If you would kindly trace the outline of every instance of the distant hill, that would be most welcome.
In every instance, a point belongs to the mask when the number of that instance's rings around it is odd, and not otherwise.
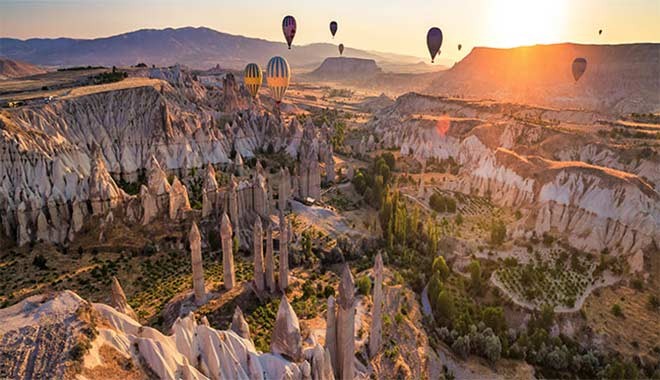
[[[369,77],[382,73],[382,70],[373,59],[366,59],[350,57],[331,57],[325,59],[321,65],[315,70],[309,74],[309,77],[324,80],[346,80]]]
[[[504,49],[478,47],[474,49],[462,60],[448,70],[435,75],[423,92],[435,95],[460,95],[473,98],[486,98],[525,103],[534,103],[566,108],[583,108],[620,113],[660,111],[660,44],[652,43],[613,45],[585,45],[565,43],[564,44],[542,45]],[[577,57],[585,57],[588,62],[586,72],[576,84],[571,73],[572,61]]]
[[[198,28],[186,27],[175,29],[169,28],[160,30],[146,29],[104,38],[88,39],[73,39],[69,38],[20,40],[9,38],[0,38],[0,55],[13,59],[19,59],[43,65],[62,66],[90,65],[121,66],[132,65],[142,62],[152,65],[163,66],[178,63],[197,69],[205,69],[219,65],[228,68],[243,68],[247,62],[255,62],[264,66],[273,55],[283,55],[292,66],[318,65],[327,57],[337,55],[337,45],[324,43],[296,46],[289,51],[284,43],[228,34],[203,27]],[[365,58],[395,64],[416,64],[421,58],[387,53],[369,52],[357,49],[347,48],[345,53],[358,58]]]
[[[18,61],[13,60],[0,57],[0,79],[17,78],[39,74],[45,73],[46,71],[36,66],[29,63]]]

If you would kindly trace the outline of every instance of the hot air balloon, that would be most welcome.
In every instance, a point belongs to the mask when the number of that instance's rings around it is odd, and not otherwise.
[[[292,16],[289,15],[283,18],[282,26],[283,32],[288,45],[288,48],[291,49],[291,45],[296,33],[296,19]]]
[[[338,25],[336,21],[332,21],[331,23],[330,21],[330,30],[333,37],[333,39],[337,31],[338,27]]]
[[[343,44],[339,44],[338,48],[340,53],[340,55],[342,55],[344,50],[344,46]]]
[[[598,33],[600,34],[598,35],[602,35],[603,30],[601,28]]]
[[[267,66],[267,83],[271,91],[273,97],[279,105],[289,85],[290,75],[290,70],[288,62],[283,57],[275,56],[270,59]]]
[[[572,73],[575,80],[577,82],[584,73],[586,70],[587,64],[587,60],[584,58],[577,58],[573,61],[572,66]]]
[[[458,50],[460,51],[462,49],[462,45],[460,44],[458,44]]]
[[[438,53],[442,44],[443,38],[442,31],[436,27],[432,27],[427,34],[427,45],[432,59],[432,63],[434,62],[434,58]]]
[[[257,64],[253,63],[249,63],[245,68],[244,73],[244,81],[245,85],[254,99],[257,95],[262,83],[262,70]]]

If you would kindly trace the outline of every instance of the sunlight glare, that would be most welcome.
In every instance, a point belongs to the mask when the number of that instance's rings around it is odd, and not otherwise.
[[[511,47],[525,45],[559,42],[567,9],[567,0],[549,0],[491,0],[491,8],[489,13],[490,37],[488,38],[491,45],[499,47]]]

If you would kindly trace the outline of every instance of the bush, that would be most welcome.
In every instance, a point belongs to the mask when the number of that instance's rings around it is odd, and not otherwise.
[[[370,278],[366,275],[359,278],[358,277],[357,284],[359,294],[363,295],[367,295],[370,294],[371,290],[372,283]]]
[[[470,345],[469,338],[466,336],[459,336],[454,342],[451,347],[453,351],[464,359],[469,355],[470,349]]]
[[[490,306],[483,309],[482,314],[482,319],[486,326],[492,329],[495,333],[499,334],[503,332],[506,327],[506,322],[504,316],[502,307],[492,307]]]
[[[504,222],[500,220],[495,220],[491,225],[490,237],[491,243],[496,246],[501,245],[505,241],[507,232]]]
[[[484,356],[492,363],[497,362],[501,357],[502,347],[501,342],[498,336],[490,334],[492,335],[485,336],[484,347],[483,346],[484,352]]]
[[[656,295],[652,294],[650,295],[649,295],[647,304],[649,308],[650,309],[656,311],[659,309],[660,309],[660,301]]]
[[[616,303],[612,306],[611,310],[612,314],[616,316],[616,317],[623,318],[624,316],[623,310],[622,310],[621,306],[617,303]]]
[[[47,260],[43,255],[39,254],[34,257],[34,258],[32,262],[32,265],[36,267],[40,270],[44,270],[48,269],[47,262]]]
[[[450,270],[446,263],[446,262],[444,258],[445,257],[439,256],[434,259],[432,267],[434,273],[438,273],[440,277],[443,281],[446,281],[450,274]]]

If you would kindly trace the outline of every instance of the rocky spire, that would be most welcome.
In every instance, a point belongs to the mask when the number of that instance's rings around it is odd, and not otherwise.
[[[233,288],[235,283],[234,262],[233,255],[232,232],[231,224],[226,213],[223,213],[221,221],[221,228],[220,232],[221,236],[221,241],[223,256],[223,271],[224,287],[228,290]]]
[[[280,168],[280,182],[278,192],[278,209],[283,212],[285,211],[287,206],[290,194],[290,177],[289,173],[288,168]]]
[[[337,377],[343,379],[354,379],[355,335],[354,327],[355,309],[353,305],[354,298],[355,284],[348,264],[345,264],[343,270],[340,283],[338,300],[339,305],[337,319],[337,356],[338,366],[337,371],[339,375]]]
[[[265,279],[266,285],[269,291],[273,293],[277,290],[275,280],[274,274],[275,266],[273,248],[272,226],[271,223],[268,223],[266,231],[266,244],[265,267]]]
[[[124,292],[116,276],[112,276],[111,295],[111,305],[118,311],[127,315],[137,321],[138,319],[137,315],[128,303]]]
[[[230,327],[230,329],[243,338],[250,340],[250,333],[249,326],[245,319],[240,307],[236,306],[235,310]]]
[[[381,254],[379,253],[375,259],[375,264],[373,270],[374,281],[373,302],[373,307],[371,329],[369,340],[369,353],[372,358],[380,349],[382,329],[382,315],[383,292],[382,288],[383,278],[383,263]]]
[[[215,207],[218,190],[218,186],[214,167],[209,163],[207,166],[205,174],[202,192],[203,192],[202,196],[203,200],[202,205],[202,217],[205,218],[209,217],[212,213]]]
[[[169,196],[169,215],[170,219],[176,219],[182,216],[183,212],[191,209],[188,195],[186,187],[182,184],[178,177],[174,177],[174,178]]]
[[[149,163],[147,167],[147,185],[149,190],[155,195],[161,195],[170,192],[171,187],[167,179],[166,173],[164,172],[155,156],[151,155]]]
[[[325,345],[326,349],[329,353],[331,364],[333,369],[338,369],[337,360],[337,336],[336,313],[336,304],[334,296],[331,295],[327,301],[327,309],[326,328]]]
[[[257,161],[257,170],[254,177],[253,186],[253,199],[254,209],[258,215],[264,217],[268,217],[268,197],[267,190],[266,181],[262,172],[263,170]]]
[[[233,231],[238,240],[240,246],[240,239],[239,218],[238,205],[237,182],[235,176],[232,175],[229,186],[229,214],[231,218]]]
[[[279,258],[279,286],[281,291],[285,292],[288,287],[289,279],[288,250],[288,245],[289,241],[288,234],[289,233],[288,228],[284,214],[280,212],[279,220],[280,220]]]
[[[200,305],[204,303],[205,297],[204,275],[201,251],[201,236],[197,225],[193,221],[189,235],[189,240],[191,253],[192,263],[193,282],[194,298],[195,304]]]
[[[100,149],[95,146],[93,149],[93,159],[91,163],[90,175],[88,180],[89,190],[89,198],[92,208],[92,215],[102,214],[113,208],[117,205],[127,196],[122,189],[118,187],[108,171]]]
[[[276,354],[280,354],[295,362],[300,362],[303,360],[302,341],[298,317],[289,303],[285,295],[283,294],[279,307],[271,340],[271,351]]]
[[[261,219],[258,215],[253,230],[253,242],[254,264],[254,279],[256,290],[259,292],[263,292],[265,288],[264,281],[264,270],[263,243],[263,231]]]

